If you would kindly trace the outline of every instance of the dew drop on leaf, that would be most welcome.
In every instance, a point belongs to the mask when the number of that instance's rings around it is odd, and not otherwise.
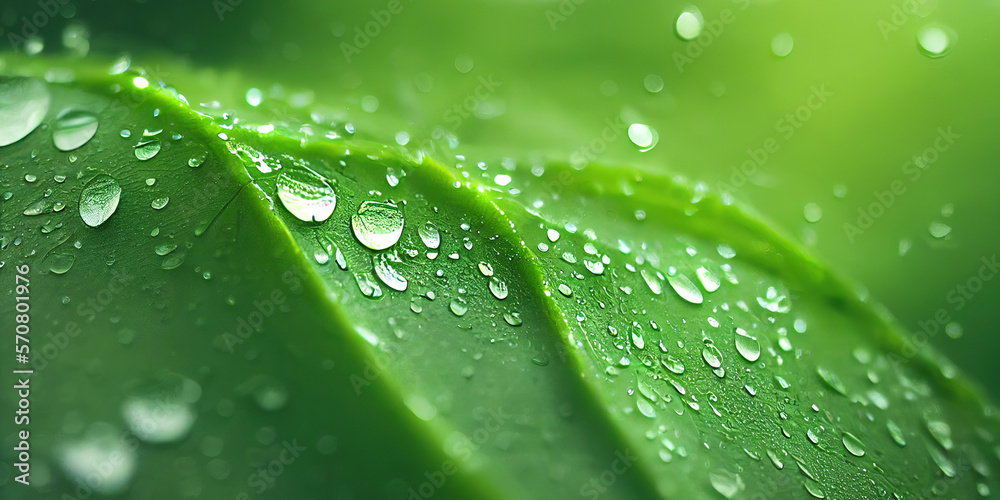
[[[0,147],[10,145],[22,139],[37,128],[41,123],[49,109],[51,98],[45,83],[35,79],[16,77],[0,77]]]
[[[685,300],[693,304],[699,304],[703,303],[703,296],[701,292],[691,280],[686,276],[682,274],[670,275],[668,273],[667,280],[678,295]]]
[[[354,234],[363,245],[372,250],[384,250],[397,243],[402,233],[404,222],[402,214],[398,207],[394,204],[369,201],[365,201],[360,206],[357,213],[352,216],[351,223]]]
[[[55,147],[61,151],[71,151],[83,146],[93,138],[98,128],[98,116],[90,111],[69,109],[62,112],[56,120],[53,126],[52,136]]]
[[[161,149],[161,145],[159,139],[152,139],[139,142],[139,143],[134,146],[134,153],[137,159],[141,161],[146,161],[151,159],[159,153]]]
[[[852,455],[859,457],[863,456],[866,450],[864,444],[856,436],[846,431],[843,435],[842,440],[845,447]]]
[[[468,306],[466,301],[460,297],[456,297],[450,302],[449,307],[450,309],[455,315],[460,317],[465,315],[468,311]]]
[[[422,241],[427,248],[434,249],[439,248],[441,241],[440,233],[436,226],[432,222],[427,222],[418,228],[418,233]]]
[[[336,206],[336,195],[334,190],[328,182],[318,174],[304,167],[297,167],[281,173],[276,182],[277,195],[283,206],[298,219],[307,222],[323,222],[331,216]]]
[[[88,182],[82,190],[79,207],[80,216],[89,227],[96,227],[102,224],[115,213],[119,203],[121,194],[121,189],[117,181],[109,175],[99,174]]]

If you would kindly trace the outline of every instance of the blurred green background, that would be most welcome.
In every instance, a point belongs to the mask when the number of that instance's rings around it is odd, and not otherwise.
[[[0,8],[2,46],[31,53],[117,56],[126,53],[156,77],[176,86],[193,102],[220,101],[223,107],[246,108],[245,94],[250,87],[302,109],[342,110],[363,137],[436,149],[436,155],[465,154],[471,159],[497,160],[506,157],[620,164],[703,182],[712,190],[730,190],[737,203],[749,206],[804,243],[842,273],[864,284],[871,299],[886,305],[911,331],[926,325],[931,343],[1000,397],[995,326],[1000,318],[1000,280],[975,281],[984,260],[992,261],[1000,246],[996,222],[1000,209],[1000,144],[998,126],[1000,75],[999,2],[922,0],[857,2],[724,1],[695,3],[705,30],[690,42],[677,35],[675,23],[689,3],[671,1],[523,0],[316,2],[267,2],[260,0],[139,1],[55,0],[62,9],[33,34],[25,25],[44,8],[36,1],[5,1]],[[631,139],[626,128],[636,122],[652,127],[658,142],[649,150],[635,128]],[[760,160],[746,180],[733,172],[753,156]],[[956,323],[948,328],[931,320],[940,308]],[[943,52],[932,57],[917,43],[921,35],[927,48]],[[771,145],[766,160],[756,149]]]

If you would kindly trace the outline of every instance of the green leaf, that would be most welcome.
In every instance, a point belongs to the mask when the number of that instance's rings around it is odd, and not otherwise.
[[[916,345],[884,311],[757,218],[702,189],[639,170],[518,158],[464,158],[445,148],[406,149],[356,137],[338,120],[253,122],[211,106],[190,106],[179,93],[135,72],[112,75],[79,63],[66,83],[6,79],[0,86],[51,95],[42,126],[3,149],[2,281],[30,278],[32,487],[6,481],[14,498],[127,492],[128,497],[283,498],[728,498],[909,498],[936,493],[965,498],[995,489],[997,416],[947,361]],[[66,153],[52,137],[61,130],[86,135],[88,112],[97,117],[96,136]],[[16,406],[16,393],[3,391],[3,406]],[[18,292],[6,295],[4,310],[14,309]],[[3,353],[14,350],[14,338],[4,336]]]

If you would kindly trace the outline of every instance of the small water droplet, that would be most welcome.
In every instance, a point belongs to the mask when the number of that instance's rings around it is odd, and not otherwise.
[[[115,212],[119,204],[121,189],[117,181],[109,175],[99,174],[89,181],[82,190],[79,207],[80,216],[86,224],[91,227],[99,226],[109,219]]]
[[[630,140],[634,145],[638,147],[641,152],[646,152],[654,148],[657,144],[659,139],[657,131],[652,127],[648,125],[640,123],[633,123],[628,128],[627,133]]]
[[[952,230],[950,226],[944,223],[937,221],[933,221],[928,225],[928,230],[931,236],[938,239],[944,238],[950,234]]]
[[[888,420],[886,424],[887,429],[896,444],[900,446],[906,446],[906,440],[903,432],[900,427],[891,420]]]
[[[658,277],[657,277],[655,272],[644,268],[639,272],[650,289],[654,294],[659,295],[662,293],[662,283]]]
[[[720,469],[709,473],[710,483],[716,491],[728,499],[732,499],[739,493],[745,489],[745,485],[742,480],[739,474],[733,473],[728,470]]]
[[[403,214],[395,204],[370,201],[365,201],[360,206],[357,213],[351,217],[351,223],[354,234],[361,243],[372,250],[384,250],[396,244],[401,236],[404,224]]]
[[[178,441],[188,434],[193,425],[197,415],[192,405],[200,399],[203,390],[197,382],[177,374],[164,373],[140,385],[132,391],[122,404],[121,411],[130,431],[140,440],[151,443],[166,443]]]
[[[846,396],[847,394],[847,390],[843,383],[836,374],[822,367],[817,367],[817,373],[826,384],[840,394]]]
[[[652,405],[648,400],[639,397],[636,401],[637,408],[641,414],[649,418],[655,418],[656,414],[655,410]]]
[[[494,272],[492,266],[488,263],[482,261],[478,263],[478,268],[482,275],[488,277],[493,276]]]
[[[151,208],[158,210],[163,209],[167,205],[169,201],[169,197],[163,197],[154,199],[151,203]]]
[[[55,274],[64,274],[70,270],[75,262],[75,258],[73,254],[65,253],[53,253],[46,258],[46,264],[51,272]]]
[[[189,167],[194,168],[200,167],[203,164],[207,157],[207,153],[200,153],[193,156],[189,159],[187,163]]]
[[[699,267],[696,271],[697,276],[704,289],[708,292],[714,292],[719,289],[721,285],[721,281],[717,273],[708,269],[705,267]]]
[[[779,57],[785,57],[790,54],[794,46],[794,40],[791,34],[783,32],[774,36],[771,41],[771,49],[774,54]]]
[[[154,249],[155,253],[160,256],[165,256],[171,253],[177,248],[177,244],[164,244],[158,246]]]
[[[738,351],[747,361],[754,362],[760,357],[761,349],[758,341],[754,338],[745,333],[742,329],[737,328],[735,335],[735,344]]]
[[[563,295],[569,298],[572,294],[572,290],[568,285],[564,284],[559,284],[557,288],[559,292]]]
[[[519,313],[515,312],[505,312],[503,315],[504,319],[509,325],[514,326],[520,326],[524,323]]]
[[[804,217],[807,222],[811,223],[815,223],[821,220],[823,213],[822,208],[818,204],[814,203],[807,203],[804,208]]]

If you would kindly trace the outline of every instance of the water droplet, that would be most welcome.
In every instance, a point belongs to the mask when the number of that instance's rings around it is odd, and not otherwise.
[[[51,272],[57,274],[64,274],[70,270],[75,261],[74,255],[67,253],[53,253],[46,258],[46,264]]]
[[[640,331],[637,329],[632,331],[631,336],[633,344],[638,349],[644,349],[644,340],[642,335]]]
[[[121,429],[106,423],[100,422],[89,426],[81,437],[68,441],[59,447],[58,457],[60,465],[74,484],[86,484],[93,492],[103,496],[117,495],[126,491],[136,470],[138,460],[136,448],[126,440],[121,438],[124,434]],[[114,464],[113,468],[107,465]]]
[[[702,34],[704,23],[703,15],[697,7],[693,6],[687,6],[680,14],[676,20],[675,25],[675,33],[681,40],[688,41],[693,40]]]
[[[655,272],[647,269],[642,269],[640,273],[644,280],[647,284],[650,289],[654,294],[659,295],[662,293],[662,283],[658,277],[657,277]]]
[[[592,274],[599,275],[603,274],[605,267],[603,262],[599,261],[591,261],[584,258],[584,265]]]
[[[949,51],[952,41],[948,31],[942,27],[931,25],[921,28],[917,33],[917,39],[918,45],[922,53],[931,58],[936,58],[943,57]]]
[[[769,449],[765,451],[769,459],[776,469],[781,470],[783,469],[783,464],[782,460],[778,457],[776,453]]]
[[[199,153],[189,159],[187,163],[189,167],[194,168],[200,167],[203,164],[207,157],[207,153]]]
[[[169,201],[169,197],[162,197],[154,199],[151,203],[151,207],[154,209],[159,210],[163,208],[167,205]]]
[[[425,246],[431,249],[435,249],[439,248],[441,241],[440,233],[436,226],[430,222],[428,222],[418,228],[419,235]]]
[[[779,57],[786,57],[792,50],[794,46],[794,40],[790,33],[779,33],[772,38],[771,45],[771,49],[774,54]]]
[[[160,256],[165,256],[171,253],[177,248],[177,244],[164,244],[158,246],[154,249],[155,253]]]
[[[886,424],[887,429],[895,442],[900,446],[906,446],[906,440],[902,430],[901,431],[900,427],[891,420],[888,420]]]
[[[651,150],[657,145],[659,137],[657,131],[649,125],[638,123],[634,123],[629,126],[627,132],[628,136],[632,143],[636,145],[642,153]]]
[[[636,401],[637,408],[641,414],[649,418],[655,418],[656,414],[655,410],[652,405],[648,400],[639,397]]]
[[[943,238],[947,236],[951,233],[952,228],[948,225],[944,223],[937,221],[933,221],[928,225],[928,230],[931,236],[938,239]]]
[[[715,272],[710,270],[705,267],[700,267],[696,270],[696,274],[700,282],[705,290],[710,293],[716,291],[721,285],[721,281],[719,277]]]
[[[197,415],[192,405],[200,399],[202,390],[198,383],[181,375],[166,373],[158,376],[154,379],[144,383],[132,391],[122,404],[121,411],[130,431],[140,440],[151,443],[162,443],[175,442],[186,436],[192,427]]]
[[[939,449],[935,446],[929,443],[927,443],[926,447],[933,460],[947,477],[955,477],[957,473],[955,466],[947,456]]]
[[[140,142],[134,146],[135,157],[141,161],[146,161],[151,159],[159,153],[161,149],[161,145],[159,139],[153,139]]]
[[[694,304],[699,304],[703,303],[703,296],[701,292],[691,280],[686,276],[682,274],[670,275],[668,273],[667,280],[678,295],[687,301]]]
[[[357,213],[351,217],[352,229],[357,239],[368,248],[374,250],[384,250],[397,243],[402,233],[404,221],[401,211],[394,204],[369,201],[365,201],[360,206]]]
[[[569,298],[572,294],[572,290],[568,285],[564,284],[559,284],[557,288],[559,292],[563,295]]]
[[[505,312],[503,315],[504,319],[509,325],[514,326],[520,326],[524,323],[519,313],[515,312]]]
[[[489,283],[489,288],[494,297],[500,300],[505,299],[508,295],[508,289],[506,284],[497,277],[493,277]]]
[[[728,499],[734,498],[737,494],[746,488],[739,474],[736,474],[724,469],[719,469],[709,474],[710,483],[716,491]]]
[[[478,265],[478,268],[482,275],[488,277],[493,276],[494,272],[492,266],[488,263],[480,261]]]
[[[661,358],[661,364],[670,371],[675,374],[679,375],[684,373],[685,367],[681,361],[669,355],[664,358]]]
[[[807,203],[804,208],[804,217],[807,222],[811,223],[815,223],[821,220],[823,213],[822,208],[818,204],[814,203]]]
[[[62,151],[69,151],[79,148],[92,139],[98,128],[98,119],[96,114],[88,111],[69,109],[62,112],[53,125],[52,137],[56,148]]]
[[[374,271],[381,281],[391,288],[398,291],[406,291],[408,284],[408,280],[392,267],[392,262],[400,262],[390,254],[386,254],[382,253],[373,257]]]
[[[560,234],[558,230],[554,229],[548,229],[547,232],[547,238],[548,238],[550,242],[555,242],[560,238]]]
[[[859,457],[863,456],[865,453],[865,445],[855,436],[848,432],[844,432],[842,439],[845,448],[853,455]]]
[[[820,499],[824,499],[825,495],[824,491],[820,487],[820,486],[814,483],[807,483],[803,483],[804,487],[809,494],[815,498]]]
[[[951,450],[953,446],[953,441],[951,435],[951,428],[947,423],[939,420],[927,420],[926,425],[928,431],[941,446],[946,450]]]
[[[41,123],[48,111],[51,99],[49,92],[45,83],[35,79],[16,77],[0,77],[0,147],[10,145],[22,139],[36,129]]]
[[[276,380],[266,377],[260,384],[253,393],[254,400],[260,408],[266,411],[277,411],[283,408],[287,402],[288,398],[288,392],[286,388]]]
[[[102,224],[115,213],[119,203],[121,192],[121,188],[115,179],[105,174],[99,174],[88,182],[82,190],[79,207],[80,214],[84,222],[91,227],[96,227]]]
[[[383,293],[381,287],[366,274],[354,274],[355,280],[360,290],[364,296],[371,298],[377,298],[382,297]]]
[[[715,368],[721,367],[723,357],[721,353],[713,344],[710,343],[705,345],[702,351],[702,356],[704,360],[710,367]]]
[[[742,329],[737,328],[735,335],[735,344],[738,351],[747,361],[754,362],[760,357],[761,349],[758,341],[754,338],[745,333]]]
[[[182,253],[171,253],[164,258],[161,262],[161,268],[165,270],[171,270],[176,268],[183,264],[185,255]]]
[[[300,166],[281,173],[276,182],[277,195],[283,206],[298,219],[307,222],[323,222],[331,216],[336,206],[336,195],[333,188],[323,177],[309,169]]]
[[[460,297],[456,297],[450,302],[449,307],[450,309],[455,315],[460,317],[465,315],[468,310],[468,306],[466,301]]]
[[[846,396],[847,394],[847,390],[843,383],[836,374],[822,367],[817,367],[817,373],[826,384],[840,394]]]

